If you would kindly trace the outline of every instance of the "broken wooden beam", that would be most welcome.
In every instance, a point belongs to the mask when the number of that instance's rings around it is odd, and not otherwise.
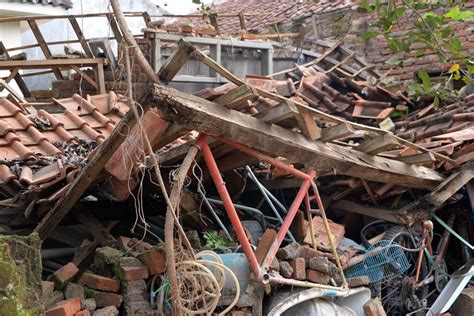
[[[399,146],[399,144],[397,140],[389,134],[382,135],[378,135],[370,139],[365,141],[361,144],[355,148],[356,150],[374,155],[379,153],[393,149]]]
[[[250,147],[304,164],[306,168],[316,170],[319,175],[336,173],[361,178],[373,181],[391,183],[412,187],[431,189],[441,182],[443,178],[439,173],[428,168],[409,165],[392,160],[367,154],[338,145],[309,140],[304,136],[264,122],[248,115],[228,109],[209,101],[181,92],[169,87],[154,85],[144,101],[148,106],[157,107],[164,119],[175,122],[189,129],[199,131],[212,136],[221,137]]]

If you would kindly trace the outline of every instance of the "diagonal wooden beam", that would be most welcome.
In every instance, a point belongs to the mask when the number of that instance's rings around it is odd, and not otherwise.
[[[46,59],[52,59],[52,54],[37,24],[36,20],[35,20],[31,18],[27,20],[31,30],[37,41]],[[62,74],[58,68],[53,68],[53,71],[57,80],[64,80]]]
[[[31,97],[31,94],[27,86],[20,73],[17,73],[14,78],[20,90],[25,98],[27,97]],[[7,60],[10,60],[10,56],[2,41],[0,41],[0,54],[5,54]]]
[[[324,143],[320,141],[310,141],[304,136],[264,122],[248,115],[228,109],[209,101],[176,90],[169,87],[155,85],[143,102],[149,106],[153,106],[159,109],[163,118],[177,123],[191,130],[195,130],[243,144],[261,151],[274,154],[305,165],[307,169],[315,169],[320,174],[329,174],[336,173],[360,178],[372,181],[391,183],[412,187],[431,189],[441,182],[444,178],[438,173],[430,169],[411,165],[357,151],[340,145]]]

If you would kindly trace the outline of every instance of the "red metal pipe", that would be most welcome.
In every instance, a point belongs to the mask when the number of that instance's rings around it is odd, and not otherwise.
[[[197,139],[196,143],[200,148],[202,152],[204,160],[218,192],[232,225],[235,230],[237,237],[248,260],[251,270],[256,278],[261,278],[261,271],[260,266],[249,242],[230,196],[226,188],[225,183],[221,175],[208,143],[205,135],[201,133]]]
[[[227,140],[223,139],[219,137],[214,137],[224,143],[248,155],[271,164],[272,165],[287,172],[300,179],[305,180],[310,179],[309,175],[292,167],[281,161],[277,159],[268,156],[243,145]]]
[[[265,258],[262,264],[262,270],[265,271],[271,264],[284,238],[287,233],[292,222],[301,204],[307,193],[312,181],[315,176],[315,171],[310,171],[307,176],[309,178],[303,182],[295,198],[288,211],[287,215],[278,232],[276,237],[276,241],[273,243],[268,252],[265,256]]]

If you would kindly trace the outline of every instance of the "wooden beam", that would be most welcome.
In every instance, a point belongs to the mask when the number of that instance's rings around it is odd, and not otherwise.
[[[187,42],[180,40],[176,49],[171,56],[167,59],[165,63],[158,72],[158,76],[160,80],[167,83],[170,82],[189,59],[191,55],[195,50],[194,46],[193,46]]]
[[[88,188],[96,179],[103,169],[104,166],[119,147],[124,141],[136,122],[132,109],[127,113],[116,126],[110,136],[103,141],[96,149],[94,155],[82,169],[77,177],[66,192],[61,197],[54,207],[43,217],[41,221],[35,229],[43,241],[46,238],[68,213]],[[149,109],[149,105],[141,105],[144,112]]]
[[[328,142],[336,140],[345,138],[350,136],[356,131],[349,124],[343,123],[341,123],[336,125],[322,129],[322,141]]]
[[[212,136],[220,137],[237,142],[264,152],[272,153],[276,156],[285,157],[291,161],[303,163],[308,169],[315,169],[319,175],[335,173],[362,178],[372,181],[393,183],[409,187],[431,189],[443,180],[442,176],[437,172],[427,168],[409,165],[377,156],[370,155],[341,146],[333,144],[328,144],[318,141],[310,141],[304,136],[264,122],[248,115],[228,109],[209,101],[176,90],[169,87],[155,85],[144,101],[148,106],[158,107],[164,119],[175,122],[191,130],[196,130]]]
[[[429,152],[425,152],[427,153],[422,153],[413,155],[396,157],[395,160],[403,162],[409,164],[422,164],[430,162],[435,162],[436,160],[433,154]]]
[[[89,231],[99,243],[100,245],[104,246],[109,246],[114,247],[117,243],[116,239],[110,234],[107,228],[103,226],[101,222],[96,219],[90,212],[85,210],[77,209],[74,213],[74,215],[79,222],[83,225],[85,229]]]
[[[46,59],[52,59],[52,54],[47,44],[46,43],[44,38],[38,26],[36,21],[33,19],[29,19],[27,20],[31,30],[37,41]],[[53,67],[53,71],[57,80],[63,80],[64,78],[62,74],[59,69]]]
[[[27,86],[22,77],[19,73],[17,73],[14,78],[20,90],[25,98],[27,97],[31,97],[31,94]],[[5,55],[8,61],[10,58],[10,56],[2,41],[0,41],[0,54],[5,54]]]
[[[106,17],[108,21],[115,38],[118,44],[121,44],[123,39],[123,37],[119,27],[115,18],[113,14],[112,13],[108,13],[107,12]]]
[[[100,58],[80,58],[78,59],[60,59],[38,60],[22,60],[16,61],[12,60],[4,61],[0,61],[0,70],[8,70],[13,68],[28,69],[39,69],[56,67],[57,68],[69,68],[72,66],[85,67],[89,66],[94,67],[99,64],[105,64],[107,63],[106,59]]]
[[[401,224],[409,224],[413,222],[415,217],[414,215],[411,216],[408,214],[380,207],[381,206],[369,206],[346,200],[340,200],[336,201],[332,201],[331,208],[335,210],[350,212],[355,213],[374,218],[379,219],[385,220],[391,222]]]
[[[321,138],[321,129],[317,126],[316,122],[312,113],[302,108],[298,110],[299,114],[295,117],[300,128],[302,132],[308,139],[312,140],[316,140]]]
[[[214,100],[215,103],[222,105],[230,109],[234,109],[239,107],[247,101],[251,100],[257,96],[257,92],[251,86],[247,85],[241,85],[243,86],[237,87],[226,93]]]
[[[89,58],[93,58],[94,57],[88,43],[85,38],[81,29],[76,19],[77,18],[73,16],[69,16],[68,18],[73,29],[79,41],[80,42],[85,55]]]
[[[94,79],[93,79],[79,68],[78,66],[72,66],[70,67],[74,70],[82,77],[94,87],[94,88],[98,90],[99,88],[99,87]]]
[[[297,109],[292,102],[283,102],[282,103],[264,110],[253,116],[264,121],[272,124],[280,122],[288,119],[295,118],[299,113]]]
[[[397,140],[393,138],[390,134],[386,134],[382,135],[379,135],[369,140],[365,141],[354,149],[366,153],[372,154],[374,155],[386,151],[396,148],[399,144]]]

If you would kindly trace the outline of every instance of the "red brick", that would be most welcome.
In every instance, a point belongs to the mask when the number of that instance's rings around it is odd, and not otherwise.
[[[296,258],[289,261],[290,264],[293,269],[293,271],[292,278],[298,280],[305,280],[306,278],[306,266],[305,259],[303,258]]]
[[[80,311],[73,315],[76,316],[91,316],[90,312],[87,310],[82,310]]]
[[[304,217],[304,213],[302,211],[298,211],[296,214],[294,219],[290,227],[290,231],[291,231],[297,242],[302,243],[307,233],[308,225],[307,227],[306,221]]]
[[[131,238],[124,236],[119,236],[117,239],[117,241],[118,245],[121,250],[126,252],[130,250],[129,244],[131,240]]]
[[[56,304],[51,308],[46,311],[45,315],[48,316],[72,316],[76,313],[81,309],[81,302],[79,298],[73,298],[61,301]]]
[[[55,283],[55,287],[58,289],[63,289],[68,282],[79,272],[79,270],[74,263],[70,262],[59,269],[51,276],[51,280]]]
[[[42,297],[49,297],[54,291],[54,282],[46,281],[41,281],[42,287]]]
[[[321,252],[307,245],[305,245],[300,248],[300,257],[304,258],[306,262],[310,262],[309,261],[311,258],[321,256]]]
[[[118,291],[120,287],[120,282],[117,280],[98,275],[97,275],[90,273],[84,273],[79,281],[83,284],[91,288],[98,290],[106,291],[111,292],[118,292]]]
[[[383,307],[381,302],[380,299],[376,298],[368,301],[363,307],[366,316],[385,316],[386,314]]]
[[[94,298],[96,302],[96,306],[99,308],[110,306],[120,307],[121,304],[123,299],[121,295],[113,293],[105,292],[98,292],[94,294]]]
[[[133,281],[143,279],[147,279],[149,275],[147,267],[123,267],[120,269],[122,269],[124,280],[129,281]]]
[[[321,272],[317,271],[318,270],[307,269],[306,272],[306,279],[311,282],[321,284],[328,284],[330,279],[330,276]]]
[[[166,256],[165,251],[161,249],[154,248],[150,250],[143,253],[138,257],[142,262],[148,269],[150,275],[155,275],[163,273],[165,271],[166,263]]]

